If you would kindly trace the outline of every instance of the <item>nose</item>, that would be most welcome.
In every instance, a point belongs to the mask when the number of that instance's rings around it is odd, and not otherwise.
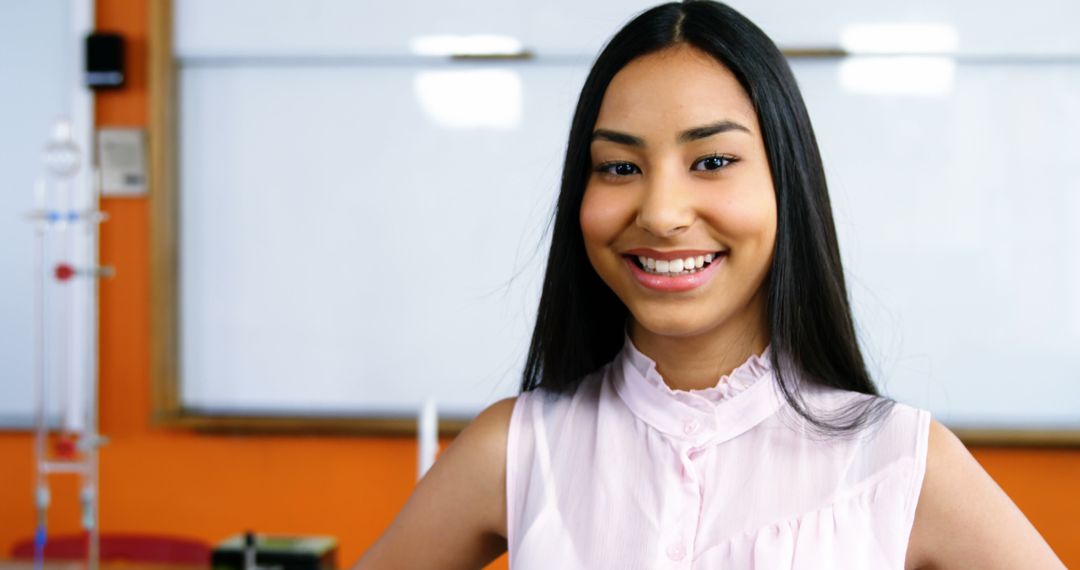
[[[687,230],[692,224],[696,216],[686,182],[679,179],[677,172],[654,171],[652,176],[647,176],[644,191],[635,222],[638,227],[658,237],[673,237]]]

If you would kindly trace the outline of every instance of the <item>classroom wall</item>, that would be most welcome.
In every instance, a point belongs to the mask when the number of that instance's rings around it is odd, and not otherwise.
[[[265,532],[326,533],[341,538],[341,565],[347,567],[374,541],[407,499],[415,473],[416,448],[408,438],[204,435],[150,425],[148,201],[143,198],[109,198],[102,203],[110,218],[102,227],[100,261],[117,268],[117,276],[101,283],[100,340],[101,430],[111,441],[101,451],[101,525],[104,532],[141,531],[194,537],[213,542],[246,529]],[[1080,565],[1080,449],[975,448],[974,455],[1036,525],[1068,566]],[[149,0],[98,0],[98,29],[120,31],[129,39],[129,87],[114,93],[100,93],[96,107],[98,125],[146,127],[148,114],[146,38]],[[0,433],[0,558],[5,557],[16,540],[31,536],[34,526],[32,440],[30,434]],[[75,532],[78,527],[78,502],[74,479],[57,480],[50,517],[52,532]],[[505,568],[505,557],[493,567]]]

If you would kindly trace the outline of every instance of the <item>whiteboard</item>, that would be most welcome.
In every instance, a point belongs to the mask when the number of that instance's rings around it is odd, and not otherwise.
[[[905,70],[906,63],[872,60],[868,70],[858,58],[841,64],[803,62],[795,66],[821,143],[852,302],[873,375],[886,394],[930,411],[955,427],[1073,429],[1080,427],[1080,373],[1074,363],[1080,354],[1080,176],[1074,167],[1080,147],[1072,134],[1080,125],[1080,63],[1011,64],[959,63],[942,75],[941,61],[929,60]],[[876,66],[903,77],[909,93],[889,96],[875,91],[860,75]]]
[[[571,109],[587,68],[581,64],[530,62],[370,66],[347,64],[230,66],[201,61],[180,71],[180,178],[181,402],[186,409],[215,414],[349,415],[414,413],[426,396],[435,397],[445,415],[468,417],[496,399],[515,393],[534,314],[546,249],[543,232],[554,201]],[[1080,375],[1071,364],[1080,352],[1080,189],[1073,135],[1080,127],[1080,65],[946,62],[909,63],[850,57],[843,60],[798,60],[793,64],[816,128],[826,164],[850,292],[866,356],[885,394],[926,409],[955,428],[1080,428]],[[871,79],[909,73],[904,92],[889,94]]]
[[[427,67],[187,67],[180,73],[180,208],[181,402],[186,409],[208,413],[239,412],[341,414],[374,413],[412,414],[425,397],[434,397],[444,415],[471,415],[481,404],[514,393],[530,333],[546,253],[545,226],[554,198],[575,87],[584,80],[582,68],[560,66],[444,65]]]

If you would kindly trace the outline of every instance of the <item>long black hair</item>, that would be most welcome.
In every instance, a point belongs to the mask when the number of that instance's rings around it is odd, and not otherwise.
[[[710,55],[734,73],[756,110],[774,184],[778,219],[773,261],[766,281],[771,363],[784,400],[820,434],[848,435],[878,422],[895,402],[881,397],[867,369],[858,344],[850,308],[823,167],[817,143],[801,94],[785,57],[763,31],[728,5],[706,0],[692,0],[661,5],[643,12],[619,30],[600,53],[584,83],[571,126],[552,231],[552,238],[536,321],[520,388],[523,392],[540,387],[563,394],[576,388],[584,377],[612,360],[622,347],[628,310],[594,271],[586,255],[578,216],[590,170],[590,143],[603,96],[613,76],[633,59],[683,43]],[[809,410],[800,388],[800,381],[874,396],[859,399],[825,417]]]

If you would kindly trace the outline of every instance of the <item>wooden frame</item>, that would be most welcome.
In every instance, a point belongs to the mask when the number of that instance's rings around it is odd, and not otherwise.
[[[176,286],[177,242],[175,184],[175,156],[172,150],[175,139],[175,69],[172,53],[172,0],[158,0],[149,4],[150,19],[148,32],[149,100],[150,109],[148,126],[149,160],[150,285],[150,327],[152,418],[156,423],[172,421],[180,415],[178,403],[176,321],[177,303]]]
[[[411,435],[416,433],[416,421],[410,418],[392,417],[373,418],[337,417],[217,416],[197,413],[184,409],[179,400],[178,299],[178,237],[176,181],[176,121],[175,62],[172,52],[172,0],[150,1],[149,64],[150,123],[148,127],[150,151],[149,177],[150,181],[151,358],[152,418],[154,424],[214,432],[276,432],[334,434]],[[968,445],[1045,446],[1080,446],[1080,431],[1058,430],[956,429],[955,433]],[[784,49],[788,58],[839,58],[848,55],[843,50],[832,48]],[[440,435],[456,435],[468,422],[463,420],[442,420],[440,424]]]

